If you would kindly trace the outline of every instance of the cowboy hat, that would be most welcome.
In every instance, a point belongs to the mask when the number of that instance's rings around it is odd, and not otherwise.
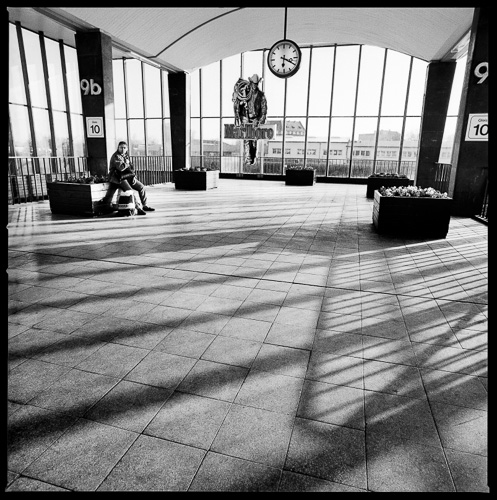
[[[262,78],[258,78],[260,77],[256,74],[252,75],[254,76],[248,78],[249,81],[254,83],[257,84],[261,81],[262,81]]]

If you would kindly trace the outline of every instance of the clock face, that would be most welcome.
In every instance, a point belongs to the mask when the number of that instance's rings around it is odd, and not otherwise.
[[[285,78],[292,76],[298,71],[301,61],[301,51],[297,44],[290,40],[285,39],[277,42],[272,46],[268,54],[267,59],[268,66],[272,73],[278,77]]]

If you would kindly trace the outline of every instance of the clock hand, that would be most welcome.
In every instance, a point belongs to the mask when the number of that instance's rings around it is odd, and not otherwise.
[[[288,59],[283,56],[280,57],[283,59],[283,60],[295,65],[296,63],[293,62],[293,59]]]

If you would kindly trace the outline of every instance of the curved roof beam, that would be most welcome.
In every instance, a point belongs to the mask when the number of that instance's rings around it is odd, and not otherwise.
[[[158,58],[161,54],[174,45],[182,39],[186,37],[195,31],[212,22],[220,18],[231,14],[244,8],[245,7],[240,7],[234,9],[231,11],[224,13],[196,26],[196,27],[185,33],[167,46],[155,55],[149,57],[152,58]]]

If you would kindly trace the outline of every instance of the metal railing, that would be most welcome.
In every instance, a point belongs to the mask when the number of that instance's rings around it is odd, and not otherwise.
[[[396,160],[364,160],[334,159],[315,159],[307,158],[306,165],[315,169],[317,177],[325,177],[365,179],[374,172],[395,173],[405,174],[412,180],[416,170],[416,161],[401,161],[400,163]],[[254,165],[245,164],[243,156],[202,156],[198,155],[191,157],[192,168],[201,166],[219,169],[221,173],[242,174],[250,173],[257,174],[284,175],[284,169],[281,158],[263,157],[257,159]],[[304,165],[304,158],[285,157],[284,165]]]
[[[47,187],[47,182],[64,181],[72,177],[90,176],[87,157],[8,157],[8,203],[11,204],[38,201],[48,198]],[[130,158],[135,167],[135,170],[140,181],[147,185],[172,182],[172,158],[168,156],[134,156]]]
[[[148,185],[159,184],[173,181],[172,156],[131,156],[130,158],[135,170],[137,177],[143,184]]]
[[[488,224],[488,216],[489,194],[489,182],[487,178],[487,180],[481,209],[480,214],[476,215],[477,218],[482,221]]]
[[[435,181],[431,187],[438,190],[443,193],[447,193],[449,186],[450,176],[452,165],[448,163],[438,163],[437,161],[436,165],[437,165],[435,177]]]
[[[64,181],[73,176],[88,175],[87,159],[84,157],[8,157],[8,200],[9,204],[28,202],[47,199],[47,183],[56,180]]]

